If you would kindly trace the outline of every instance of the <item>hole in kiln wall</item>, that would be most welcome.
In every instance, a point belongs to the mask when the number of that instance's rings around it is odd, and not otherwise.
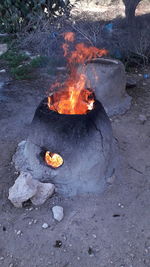
[[[46,166],[50,168],[55,170],[56,169],[60,168],[64,163],[64,160],[61,154],[57,152],[52,152],[45,148],[44,147],[40,153],[39,158],[40,163],[44,164],[44,166]]]

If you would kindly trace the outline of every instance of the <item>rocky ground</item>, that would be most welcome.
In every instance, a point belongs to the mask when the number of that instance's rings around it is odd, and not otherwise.
[[[149,196],[150,156],[149,142],[150,134],[150,78],[144,79],[143,74],[150,74],[150,69],[139,70],[129,76],[137,81],[137,86],[128,90],[128,92],[133,98],[132,105],[129,111],[124,115],[111,118],[114,131],[114,135],[118,140],[123,164],[121,177],[117,177],[104,193],[98,196],[92,196],[65,198],[56,194],[43,205],[39,207],[32,206],[30,203],[20,209],[15,208],[8,199],[8,189],[13,185],[18,174],[11,163],[12,157],[19,142],[27,138],[29,128],[36,108],[49,87],[50,79],[39,74],[37,79],[28,81],[18,81],[12,80],[9,74],[7,67],[5,72],[0,73],[0,176],[0,265],[4,267],[39,267],[56,266],[61,267],[72,266],[76,267],[80,266],[117,267],[141,267],[150,266],[150,229],[149,225],[150,217],[149,208],[150,200]],[[64,219],[60,222],[56,222],[52,215],[52,208],[55,204],[64,207]],[[45,228],[41,227],[45,223],[47,224]],[[1,69],[5,67],[2,64]]]

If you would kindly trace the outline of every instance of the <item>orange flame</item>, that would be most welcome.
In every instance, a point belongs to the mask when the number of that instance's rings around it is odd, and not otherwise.
[[[47,151],[46,150],[45,157],[45,161],[47,164],[48,165],[54,168],[58,168],[59,167],[63,164],[63,160],[61,156],[58,154]]]
[[[95,47],[90,46],[89,48],[82,43],[80,43],[75,46],[75,50],[69,53],[69,45],[67,42],[74,42],[74,33],[68,32],[63,35],[66,42],[63,44],[64,56],[67,56],[68,66],[70,73],[69,77],[64,83],[64,84],[59,87],[60,91],[53,94],[53,95],[48,97],[48,105],[49,109],[56,111],[61,114],[86,114],[88,111],[93,109],[95,99],[94,98],[94,93],[90,90],[86,89],[87,77],[83,74],[79,74],[77,71],[77,64],[84,64],[85,62],[95,58],[100,57],[107,54],[107,51],[104,49],[99,49]],[[53,84],[53,90],[55,87]]]
[[[64,40],[70,42],[74,42],[75,38],[75,34],[72,32],[68,32],[64,33]]]

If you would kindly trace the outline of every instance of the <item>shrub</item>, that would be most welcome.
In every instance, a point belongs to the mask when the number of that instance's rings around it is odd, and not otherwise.
[[[3,30],[7,32],[17,32],[21,30],[23,26],[24,26],[28,25],[29,21],[40,16],[51,17],[57,14],[58,15],[62,13],[65,9],[67,11],[69,7],[69,0],[66,1],[62,0],[32,0],[28,1],[22,0],[5,0],[0,3],[0,20],[1,30]],[[36,21],[35,19],[35,24],[31,26],[36,28]]]

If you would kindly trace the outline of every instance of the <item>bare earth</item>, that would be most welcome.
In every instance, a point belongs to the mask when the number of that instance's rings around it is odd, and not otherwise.
[[[0,186],[0,263],[1,267],[41,267],[54,266],[65,267],[69,266],[78,267],[90,267],[94,266],[103,267],[141,267],[150,266],[149,256],[150,250],[150,211],[149,207],[150,201],[149,189],[150,163],[150,150],[149,146],[150,128],[150,79],[144,79],[137,74],[132,75],[138,80],[138,86],[134,89],[130,89],[129,93],[133,98],[131,109],[126,114],[112,118],[112,124],[114,131],[114,136],[118,139],[120,149],[123,159],[122,176],[115,179],[114,183],[108,186],[107,190],[102,194],[98,196],[92,196],[68,198],[63,198],[59,195],[55,195],[42,206],[37,208],[30,205],[20,209],[14,208],[7,198],[9,189],[13,184],[18,175],[11,163],[11,158],[19,142],[27,138],[28,132],[36,107],[44,95],[45,91],[49,86],[49,80],[41,77],[34,81],[10,81],[8,72],[0,74],[0,81],[5,83],[0,90],[0,176],[1,181]],[[61,205],[64,209],[65,215],[63,220],[59,223],[53,220],[51,209],[55,204]],[[139,119],[139,114],[143,114],[148,118],[144,124]],[[50,226],[46,229],[42,229],[42,224],[46,222]],[[56,247],[56,240],[60,241],[60,247]],[[146,73],[150,73],[150,71],[145,70]]]

